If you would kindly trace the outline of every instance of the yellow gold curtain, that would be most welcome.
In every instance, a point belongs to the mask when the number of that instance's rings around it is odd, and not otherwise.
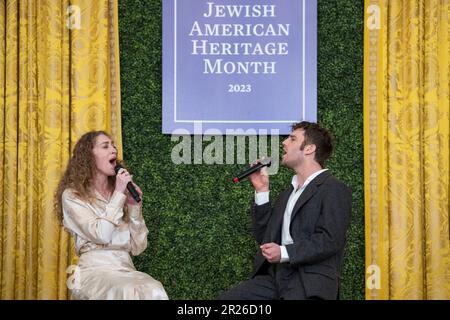
[[[450,299],[450,240],[449,227],[450,193],[449,155],[450,99],[449,95],[450,73],[450,0],[365,0],[365,28],[364,119],[365,165],[366,271],[366,299]]]
[[[117,0],[8,0],[0,2],[0,226],[0,285],[1,299],[68,299],[66,268],[75,262],[73,244],[68,235],[59,225],[53,207],[53,197],[57,184],[66,165],[74,144],[83,133],[92,130],[105,130],[110,132],[121,150],[120,98],[119,75]]]

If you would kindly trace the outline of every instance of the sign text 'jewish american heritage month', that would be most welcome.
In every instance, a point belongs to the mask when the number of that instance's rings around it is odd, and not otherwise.
[[[191,134],[205,134],[214,129],[216,133],[231,134],[264,130],[281,134],[289,134],[291,124],[300,120],[316,121],[317,73],[317,0],[218,0],[214,1],[200,0],[164,0],[163,5],[163,133],[169,134],[181,129]],[[202,132],[193,132],[200,127]]]

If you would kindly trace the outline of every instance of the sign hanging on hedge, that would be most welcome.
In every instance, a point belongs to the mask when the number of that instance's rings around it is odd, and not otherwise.
[[[290,124],[301,120],[316,121],[317,79],[316,73],[317,57],[317,0],[164,0],[163,8],[163,133],[218,134],[257,134],[263,132],[267,134],[290,134]]]

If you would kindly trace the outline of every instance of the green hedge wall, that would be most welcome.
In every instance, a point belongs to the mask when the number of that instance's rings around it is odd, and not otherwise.
[[[251,271],[252,262],[257,246],[251,235],[250,226],[249,203],[253,195],[253,190],[248,182],[234,186],[228,179],[246,165],[174,165],[171,160],[172,148],[179,142],[172,142],[170,136],[161,134],[162,108],[162,0],[119,0],[122,112],[124,159],[144,193],[144,213],[149,229],[149,245],[146,251],[134,259],[137,268],[152,275],[163,283],[171,299],[214,299],[222,291],[246,279]],[[338,145],[328,165],[334,174],[353,189],[353,214],[345,255],[341,295],[342,299],[364,299],[364,223],[363,200],[363,91],[363,0],[318,0],[318,121],[333,132]],[[271,196],[276,195],[290,183],[292,172],[281,167],[279,173],[271,178]],[[286,137],[280,137],[280,142]]]

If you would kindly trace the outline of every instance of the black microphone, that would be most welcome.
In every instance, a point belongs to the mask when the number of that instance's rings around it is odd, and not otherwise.
[[[127,184],[127,188],[130,193],[135,201],[138,202],[142,201],[132,182],[130,182]],[[122,168],[124,168],[119,164],[117,164],[114,169],[116,174],[118,174],[118,171]]]
[[[233,182],[236,183],[240,182],[243,179],[257,171],[263,167],[266,167],[264,166],[270,167],[271,165],[271,158],[267,157],[263,159],[257,164],[242,172],[235,177],[233,178]]]

